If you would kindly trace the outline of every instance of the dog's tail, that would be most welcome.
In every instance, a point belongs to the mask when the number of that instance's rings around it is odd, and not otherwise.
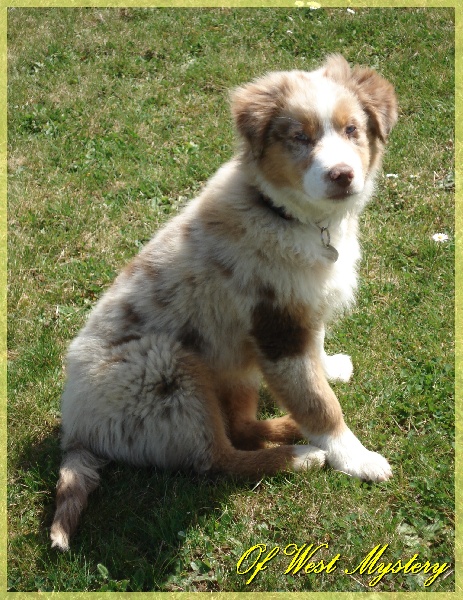
[[[87,504],[88,495],[98,486],[100,479],[98,472],[108,461],[98,458],[86,449],[80,448],[68,451],[65,455],[61,464],[56,496],[57,506],[50,534],[53,546],[63,551],[69,550],[69,541],[78,524],[80,515]]]

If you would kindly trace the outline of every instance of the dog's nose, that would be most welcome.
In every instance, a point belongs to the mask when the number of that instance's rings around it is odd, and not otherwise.
[[[354,170],[348,165],[344,163],[339,163],[341,164],[336,165],[330,170],[328,174],[331,181],[332,181],[341,187],[346,188],[350,185],[354,177]]]

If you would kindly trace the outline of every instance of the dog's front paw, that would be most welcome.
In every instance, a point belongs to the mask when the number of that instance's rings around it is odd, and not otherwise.
[[[378,453],[367,450],[350,430],[346,428],[341,434],[336,436],[328,434],[322,435],[310,436],[311,442],[321,448],[326,452],[326,461],[331,467],[350,476],[358,478],[367,481],[385,481],[392,477],[392,470],[386,459]]]
[[[339,455],[329,456],[327,458],[328,462],[334,469],[365,481],[385,481],[392,477],[392,470],[386,459],[381,455],[375,452],[369,451],[362,446],[362,452],[358,451],[350,455],[348,453]]]
[[[349,381],[353,372],[353,365],[350,356],[343,354],[337,354],[331,356],[325,355],[322,362],[326,377],[330,380],[335,381],[335,380],[345,382]]]

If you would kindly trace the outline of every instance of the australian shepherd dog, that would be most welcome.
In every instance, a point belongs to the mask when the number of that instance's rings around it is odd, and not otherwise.
[[[393,86],[369,68],[351,67],[341,55],[331,55],[317,71],[272,72],[232,92],[231,109],[239,139],[238,153],[211,178],[198,197],[164,227],[124,269],[93,310],[85,326],[71,344],[67,358],[67,381],[62,399],[62,446],[64,453],[57,489],[57,510],[51,530],[52,545],[66,551],[90,492],[98,486],[100,468],[109,461],[124,461],[132,465],[222,472],[255,478],[285,470],[300,470],[326,464],[351,476],[372,481],[386,481],[392,474],[389,464],[380,454],[367,450],[347,426],[338,401],[327,380],[349,380],[353,370],[349,355],[328,356],[324,349],[325,324],[353,303],[360,253],[357,235],[359,215],[372,195],[384,145],[398,114]],[[256,418],[260,383],[261,379],[287,415],[262,421]]]

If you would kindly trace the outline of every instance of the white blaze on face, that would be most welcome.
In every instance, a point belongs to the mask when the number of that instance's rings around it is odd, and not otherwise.
[[[352,169],[354,176],[349,187],[349,195],[361,193],[364,187],[364,173],[361,159],[353,144],[332,130],[327,133],[325,129],[324,134],[314,151],[313,160],[310,165],[303,178],[303,182],[304,190],[307,195],[315,200],[325,199],[336,196],[336,189],[332,189],[335,185],[330,180],[329,172],[338,165],[345,165]],[[342,189],[337,192],[341,193]]]
[[[348,195],[359,194],[364,190],[365,174],[360,153],[354,142],[345,137],[342,131],[337,131],[334,124],[336,112],[342,104],[341,96],[350,104],[353,100],[348,92],[335,83],[317,73],[315,89],[315,102],[317,118],[321,128],[321,135],[313,151],[313,158],[309,167],[303,177],[303,185],[305,193],[315,201],[332,198],[345,191],[341,188],[337,189],[336,184],[330,177],[330,171],[341,165],[352,170],[353,178],[349,186]],[[352,124],[346,122],[346,126]]]

